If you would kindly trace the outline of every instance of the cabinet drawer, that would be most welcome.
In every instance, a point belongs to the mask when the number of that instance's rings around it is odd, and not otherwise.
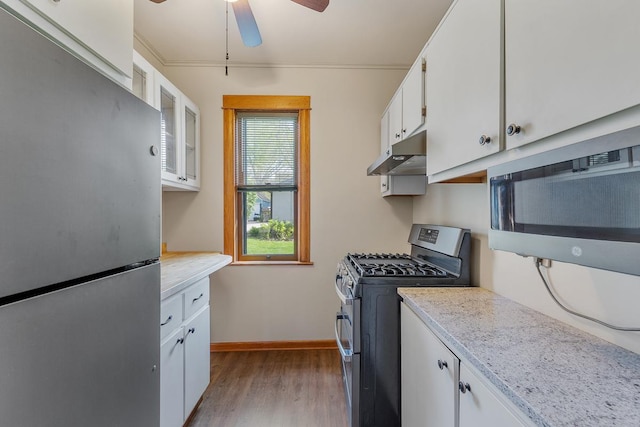
[[[203,307],[209,304],[209,278],[206,277],[188,288],[184,293],[184,319],[188,319]]]
[[[181,325],[183,317],[182,304],[182,299],[183,295],[179,294],[163,302],[162,301],[160,312],[161,313],[160,318],[161,323],[160,325],[161,335],[160,339],[162,340]]]

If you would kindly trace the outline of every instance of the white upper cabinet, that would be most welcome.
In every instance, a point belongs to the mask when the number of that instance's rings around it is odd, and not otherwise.
[[[426,193],[426,176],[408,175],[409,176],[391,175],[380,175],[380,190],[383,197],[401,195],[421,195]],[[399,90],[383,116],[381,120],[381,153],[385,153],[391,145],[391,141],[398,142],[394,140],[396,133],[401,136],[401,132],[390,132],[392,118],[396,121],[396,128],[401,130],[402,122],[402,92]]]
[[[502,0],[457,0],[432,37],[426,49],[427,135],[427,171],[429,175],[496,153],[501,149],[502,64],[501,59],[502,21]]]
[[[137,96],[161,112],[160,118],[161,136],[160,144],[161,150],[161,173],[163,190],[183,190],[198,191],[200,187],[200,111],[197,105],[186,96],[170,81],[134,50],[133,55],[133,74],[131,91]]]
[[[161,158],[162,178],[163,182],[168,181],[174,181],[178,182],[182,179],[180,163],[181,150],[178,147],[178,141],[181,133],[180,124],[181,119],[179,103],[180,91],[167,79],[161,73],[156,73],[155,77],[156,83],[155,93],[156,107],[161,111],[161,139],[160,143],[161,149]]]
[[[165,77],[156,71],[154,77],[155,86],[154,95],[155,107],[161,111],[161,171],[163,190],[187,190],[198,191],[200,187],[200,114],[199,108]]]
[[[402,117],[402,88],[400,88],[393,97],[389,105],[387,112],[389,124],[388,127],[389,145],[395,144],[403,139],[402,124],[403,126]]]
[[[126,86],[129,84],[132,70],[133,30],[133,0],[90,1],[86,0],[2,0],[0,4],[34,27],[50,36],[60,44],[113,79]]]
[[[408,137],[424,123],[424,61],[420,57],[410,69],[401,86],[396,92],[389,105],[387,112],[389,119],[388,133],[390,146]]]
[[[181,109],[183,129],[183,143],[182,147],[183,153],[183,163],[185,183],[191,187],[200,188],[200,164],[199,160],[200,146],[200,115],[199,108],[189,99],[182,94],[182,99]]]
[[[402,133],[404,138],[409,136],[424,123],[425,117],[425,101],[424,96],[425,74],[425,61],[420,57],[414,64],[407,74],[402,86]]]
[[[381,120],[381,153],[385,153],[389,147],[412,135],[419,128],[424,124],[424,115],[425,111],[424,100],[424,62],[421,56],[413,65],[406,76],[400,88],[396,91]],[[421,195],[426,193],[426,176],[410,175],[381,175],[380,180],[380,188],[382,196],[409,195]]]
[[[143,100],[148,104],[155,107],[155,103],[154,99],[155,95],[154,83],[155,79],[155,68],[137,52],[133,50],[133,69],[131,90],[137,97]]]
[[[601,0],[541,0],[535,1],[505,0],[506,127],[513,123],[521,128],[519,134],[507,135],[507,148],[520,146],[617,112],[640,103],[640,61],[637,53],[640,42],[640,2],[636,0],[605,1]]]

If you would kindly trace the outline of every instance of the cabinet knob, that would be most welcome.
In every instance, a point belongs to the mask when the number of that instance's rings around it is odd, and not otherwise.
[[[187,334],[192,333],[192,334],[195,333],[195,328],[191,327],[193,328],[189,328]]]
[[[507,128],[506,133],[507,131],[507,135],[512,136],[521,132],[521,127],[518,125],[514,124],[510,124]]]
[[[468,390],[470,393],[471,389],[471,388],[469,384],[468,383],[464,383],[461,381],[459,381],[458,387],[461,393],[465,394]]]
[[[395,138],[400,138],[401,134],[400,136],[400,133],[396,133],[395,136]]]
[[[448,368],[448,366],[447,362],[439,359],[437,363],[440,370],[443,370],[444,368]]]
[[[486,144],[492,143],[491,142],[491,137],[486,135],[481,135],[481,137],[479,139],[479,143],[482,147],[483,146]]]
[[[184,340],[183,338],[178,338],[176,344],[183,344]]]
[[[151,145],[149,151],[150,149],[150,154],[153,156],[157,156],[159,152],[158,148],[154,145]]]
[[[402,133],[406,133],[408,131],[406,129],[402,129]]]

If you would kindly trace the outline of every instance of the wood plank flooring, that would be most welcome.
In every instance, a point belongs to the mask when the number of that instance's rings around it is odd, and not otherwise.
[[[347,427],[346,409],[339,354],[336,349],[326,350],[299,350],[211,353],[211,382],[203,397],[203,401],[188,427]]]

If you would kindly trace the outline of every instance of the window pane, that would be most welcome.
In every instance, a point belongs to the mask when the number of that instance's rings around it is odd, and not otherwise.
[[[243,237],[243,255],[296,255],[295,236],[295,203],[296,195],[294,191],[249,191],[241,193],[244,216]]]
[[[290,187],[297,182],[297,161],[298,117],[297,113],[268,113],[244,112],[238,113],[236,125],[236,183],[239,187],[256,186],[286,186]]]

